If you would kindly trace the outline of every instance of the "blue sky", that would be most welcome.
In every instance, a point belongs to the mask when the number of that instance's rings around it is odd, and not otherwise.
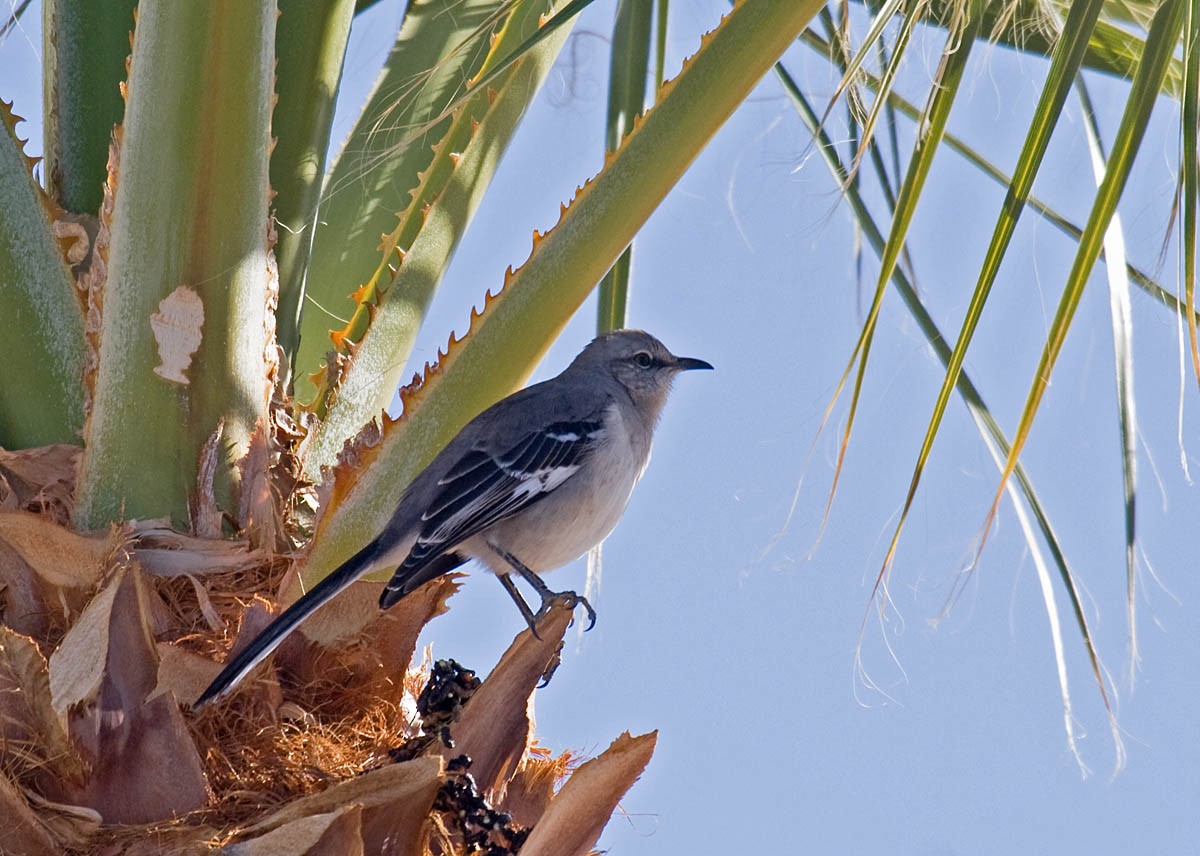
[[[845,402],[818,438],[818,424],[853,345],[877,267],[869,255],[859,282],[848,212],[778,85],[768,78],[722,130],[641,232],[635,248],[630,324],[652,331],[677,352],[710,360],[718,371],[681,377],[661,425],[651,466],[605,551],[598,625],[569,644],[563,667],[537,698],[538,732],[547,747],[597,753],[622,731],[659,729],[658,752],[600,841],[611,854],[735,853],[756,850],[930,854],[1037,852],[1191,852],[1199,832],[1200,752],[1193,715],[1200,696],[1200,595],[1193,535],[1200,499],[1181,466],[1179,356],[1175,318],[1138,291],[1133,296],[1140,433],[1140,665],[1130,687],[1117,426],[1108,297],[1102,272],[1093,276],[1024,457],[1082,584],[1100,651],[1119,688],[1117,710],[1129,761],[1117,776],[1105,715],[1059,588],[1079,747],[1093,774],[1085,780],[1067,746],[1045,607],[1010,505],[1004,506],[981,561],[944,618],[943,609],[972,553],[998,477],[963,407],[953,404],[897,556],[886,623],[867,618],[861,660],[876,689],[855,672],[855,651],[871,591],[940,381],[941,369],[897,299],[887,298],[847,463],[828,525],[818,540]],[[414,360],[419,365],[529,251],[530,232],[553,224],[559,206],[601,163],[611,2],[587,11],[516,139],[439,293]],[[967,365],[1006,429],[1014,428],[1074,247],[1056,231],[1026,214]],[[957,331],[1003,192],[947,151],[939,156],[910,241],[921,292],[947,334]],[[950,127],[1008,168],[1038,92],[1044,63],[995,47],[977,52]],[[1176,104],[1163,102],[1121,208],[1130,258],[1175,288],[1175,247],[1160,259],[1175,157]],[[435,651],[485,673],[523,624],[499,586],[477,573],[424,635]],[[1077,107],[1069,107],[1034,191],[1082,223],[1093,181]],[[357,29],[339,128],[345,128],[391,40],[400,13],[384,2]],[[36,116],[38,37],[17,32],[0,53],[0,92],[25,116]],[[669,59],[674,68],[726,6],[708,1],[672,5]],[[922,102],[943,35],[922,32],[902,83],[911,100]],[[595,317],[588,305],[549,353],[540,376],[558,372],[592,335]],[[808,94],[821,104],[835,85],[821,60],[796,48],[787,60]],[[1197,382],[1183,382],[1182,453],[1195,473]],[[1094,91],[1111,140],[1125,85],[1097,78]],[[583,563],[551,576],[555,588],[583,588]],[[806,476],[790,524],[766,554],[786,518],[800,475]]]

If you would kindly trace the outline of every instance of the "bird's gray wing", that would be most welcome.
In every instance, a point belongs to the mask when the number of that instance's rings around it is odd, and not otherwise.
[[[499,521],[511,516],[548,496],[576,473],[592,450],[604,440],[604,425],[598,412],[593,418],[558,421],[523,435],[509,448],[498,451],[482,443],[472,447],[459,458],[438,481],[432,497],[421,516],[417,539],[381,595],[381,605],[386,608],[426,579],[421,570],[439,556]]]

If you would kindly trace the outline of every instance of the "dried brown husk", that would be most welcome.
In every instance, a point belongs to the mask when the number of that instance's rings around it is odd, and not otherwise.
[[[426,679],[426,665],[410,663],[421,628],[444,609],[459,584],[455,576],[435,581],[371,623],[356,637],[321,645],[298,636],[233,695],[198,712],[186,708],[219,669],[236,637],[243,645],[276,611],[274,598],[295,557],[263,540],[208,539],[177,532],[154,520],[81,536],[60,525],[70,492],[33,512],[0,508],[0,574],[4,574],[6,604],[27,598],[30,634],[0,625],[0,812],[16,819],[13,833],[32,854],[202,854],[227,844],[246,854],[284,850],[307,853],[450,852],[452,819],[430,808],[445,775],[440,743],[425,744],[427,754],[397,765],[387,751],[418,735],[415,700]],[[539,640],[522,631],[452,726],[456,746],[444,755],[472,754],[474,773],[495,804],[525,826],[573,812],[569,788],[555,793],[574,760],[532,746],[531,701],[534,688],[556,656],[571,613],[560,606],[542,621]],[[28,457],[50,485],[64,484],[53,463],[59,453]],[[15,487],[0,482],[0,496],[37,496],[33,479]],[[376,609],[377,588],[363,584],[354,609]],[[607,794],[631,777],[608,777]],[[584,818],[589,833],[596,822],[593,810]]]

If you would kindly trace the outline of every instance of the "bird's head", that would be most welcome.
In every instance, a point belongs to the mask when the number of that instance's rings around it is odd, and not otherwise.
[[[700,359],[675,356],[654,336],[639,330],[619,330],[602,335],[592,341],[576,359],[573,365],[602,366],[626,390],[635,404],[648,411],[656,418],[670,390],[673,379],[679,372],[697,369],[713,369],[712,365]]]

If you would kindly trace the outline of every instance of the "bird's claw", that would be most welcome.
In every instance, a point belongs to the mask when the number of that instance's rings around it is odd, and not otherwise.
[[[564,591],[560,592],[548,592],[537,614],[538,619],[547,614],[553,606],[560,603],[573,613],[577,607],[582,606],[586,611],[589,621],[586,630],[591,630],[596,624],[597,614],[587,598],[572,591]],[[572,616],[572,624],[574,620]]]

